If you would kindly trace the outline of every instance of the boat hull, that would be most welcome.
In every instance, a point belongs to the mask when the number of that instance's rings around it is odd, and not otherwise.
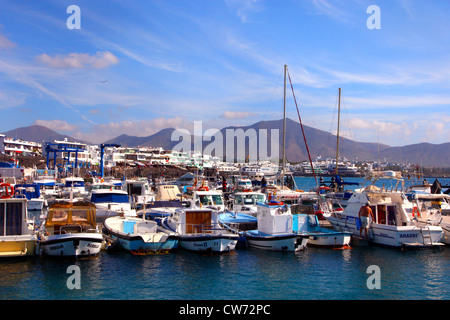
[[[273,251],[297,251],[297,234],[284,234],[272,235],[259,232],[245,232],[244,235],[246,238],[249,247],[266,250]]]
[[[351,233],[328,233],[322,234],[316,233],[318,234],[311,234],[307,236],[308,240],[308,246],[316,247],[333,248],[341,248],[350,246],[351,237]]]
[[[441,244],[443,237],[443,232],[441,227],[433,226],[427,226],[423,228],[414,225],[410,226],[396,226],[372,223],[368,229],[368,236],[371,242],[375,244],[391,247],[406,247],[404,246],[430,247]],[[356,218],[350,217],[341,219],[334,217],[329,217],[328,220],[336,230],[349,230],[354,236],[360,236],[360,231],[356,225]],[[365,235],[364,230],[361,236]]]
[[[36,237],[29,235],[25,235],[21,236],[4,236],[0,237],[0,257],[14,257],[31,256],[35,255],[36,241]]]
[[[144,251],[157,253],[169,251],[178,248],[178,237],[174,234],[165,231],[141,233],[128,233],[113,227],[118,225],[116,221],[125,220],[122,218],[118,218],[113,217],[104,221],[104,232],[114,243],[116,240],[122,249],[130,251]],[[131,219],[132,222],[140,222],[139,219]]]
[[[102,234],[98,233],[79,233],[75,234],[68,234],[48,236],[40,242],[40,248],[43,255],[58,257],[75,257],[73,258],[91,257],[99,255],[103,240]]]
[[[229,234],[223,235],[218,234],[210,235],[201,235],[196,234],[192,235],[179,235],[179,243],[180,247],[190,251],[204,252],[223,253],[234,251],[239,237],[238,235]]]

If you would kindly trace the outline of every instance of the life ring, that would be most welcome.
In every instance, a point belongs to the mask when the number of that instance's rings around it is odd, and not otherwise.
[[[14,187],[12,186],[8,183],[3,183],[1,184],[0,185],[0,189],[3,189],[3,187],[5,191],[1,196],[1,198],[5,199],[7,198],[11,198],[14,194]]]
[[[414,218],[416,215],[419,219],[421,217],[420,214],[419,209],[418,211],[418,207],[413,207],[412,213]]]

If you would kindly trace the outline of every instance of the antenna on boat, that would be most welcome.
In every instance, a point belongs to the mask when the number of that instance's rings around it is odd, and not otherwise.
[[[285,63],[284,68],[284,88],[283,109],[283,139],[282,150],[283,148],[282,155],[282,165],[281,184],[283,190],[284,188],[284,181],[285,161],[285,152],[286,122],[286,84],[287,76],[286,78],[287,72],[287,66]]]
[[[337,176],[338,174],[338,166],[339,148],[339,139],[340,131],[339,133],[340,127],[340,108],[341,92],[341,88],[339,88],[339,92],[338,109],[338,115],[337,134],[337,141],[336,154],[335,173]]]

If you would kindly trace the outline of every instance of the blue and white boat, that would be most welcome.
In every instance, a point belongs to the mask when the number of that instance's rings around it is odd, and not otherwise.
[[[317,215],[311,214],[293,214],[293,231],[297,233],[300,236],[308,239],[308,246],[332,248],[350,248],[351,232],[331,230],[320,226]]]
[[[272,251],[291,251],[291,252],[303,250],[306,246],[308,242],[308,238],[299,237],[293,230],[293,217],[290,211],[290,207],[281,203],[275,202],[266,204],[258,203],[258,209],[257,216],[258,222],[257,229],[244,231],[243,234],[246,238],[248,245],[255,248]]]
[[[42,210],[47,205],[47,201],[44,197],[40,192],[40,186],[35,183],[30,183],[26,184],[15,184],[15,195],[20,197],[24,197],[28,200],[27,203],[27,210]]]
[[[218,215],[219,211],[208,208],[200,208],[193,206],[189,208],[178,209],[168,217],[162,220],[162,226],[169,230],[178,234],[179,244],[184,249],[198,252],[225,253],[234,251],[239,237],[239,235],[220,226],[218,220]]]
[[[117,216],[108,218],[103,223],[103,233],[112,241],[117,242],[120,247],[137,255],[142,254],[165,253],[177,248],[178,244],[178,238],[176,234],[158,226],[156,222],[151,220],[146,220],[136,217],[123,217]]]

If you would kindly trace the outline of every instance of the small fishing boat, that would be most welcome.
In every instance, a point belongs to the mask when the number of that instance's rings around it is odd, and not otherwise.
[[[68,257],[73,258],[96,257],[100,252],[103,240],[103,236],[96,223],[96,207],[91,203],[78,201],[76,202],[56,202],[49,207],[47,217],[40,229],[39,233],[41,254],[56,257]]]
[[[339,231],[329,229],[320,226],[317,215],[313,214],[293,214],[293,231],[297,233],[298,235],[308,239],[308,246],[340,249],[338,248],[350,248],[351,232]]]
[[[293,231],[293,217],[288,206],[278,202],[272,202],[266,204],[258,203],[258,207],[257,220],[258,220],[257,229],[253,230],[248,230],[243,232],[249,246],[260,249],[272,251],[299,251],[304,249],[308,242],[308,238],[300,237],[295,233]]]
[[[134,217],[126,217],[115,216],[106,219],[103,224],[103,232],[113,244],[116,240],[120,247],[134,254],[141,254],[145,253],[150,254],[165,253],[177,248],[178,240],[176,234],[158,226],[155,221]]]
[[[13,198],[10,193],[14,194],[12,188],[8,192],[4,192],[4,188],[11,188],[11,185],[2,184],[0,187],[0,258],[7,257],[16,257],[31,256],[35,255],[37,235],[34,229],[34,223],[30,222],[27,209],[27,198]]]
[[[15,195],[20,197],[21,196],[27,198],[27,209],[31,211],[32,210],[43,210],[46,205],[47,205],[47,201],[44,197],[40,192],[40,186],[35,183],[30,183],[28,184],[16,184],[14,188],[15,188]]]
[[[178,209],[168,217],[162,219],[162,226],[169,230],[178,234],[179,243],[180,247],[191,251],[202,252],[221,253],[234,251],[239,237],[240,236],[220,226],[218,220],[218,211],[208,208],[199,208],[193,207],[191,208]]]
[[[90,202],[94,204],[97,210],[96,214],[96,218],[98,222],[103,222],[107,218],[113,216],[123,215],[128,216],[136,216],[136,210],[132,208],[132,203],[131,205],[130,199],[126,191],[111,188],[109,189],[93,189],[91,192]]]
[[[68,198],[66,197],[72,196],[78,198],[82,198],[88,194],[87,190],[86,189],[84,179],[80,177],[66,177],[65,180],[64,184],[62,188],[61,194],[63,198]]]

